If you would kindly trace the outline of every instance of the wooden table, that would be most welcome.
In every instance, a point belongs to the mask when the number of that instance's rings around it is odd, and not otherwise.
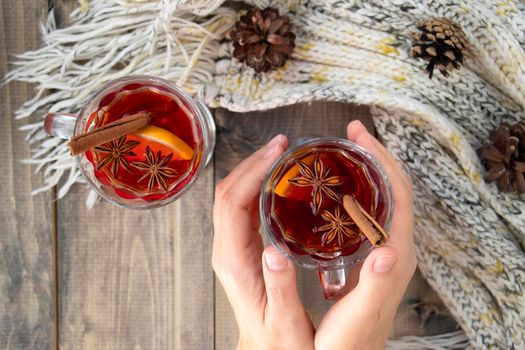
[[[64,199],[55,200],[56,190],[32,196],[31,191],[42,185],[42,174],[33,174],[31,167],[20,161],[31,156],[20,127],[40,117],[14,121],[13,110],[34,95],[30,85],[13,83],[0,89],[1,122],[0,127],[1,196],[0,221],[0,349],[46,349],[59,347],[68,349],[233,349],[237,341],[237,331],[232,312],[221,286],[214,277],[210,262],[213,231],[211,220],[214,186],[239,162],[277,133],[283,133],[293,137],[309,135],[327,135],[344,136],[347,122],[358,117],[371,129],[373,124],[367,108],[335,103],[302,104],[263,112],[237,114],[222,110],[215,111],[218,139],[214,158],[190,190],[176,203],[152,211],[134,211],[118,208],[103,202],[88,211],[84,205],[88,190],[84,185],[76,185]],[[10,56],[39,46],[38,22],[45,18],[49,6],[54,6],[59,24],[64,22],[77,1],[17,0],[1,0],[0,5],[0,76],[8,72]],[[434,334],[455,329],[456,324],[439,299],[417,272],[396,315],[392,336]],[[315,273],[299,269],[300,292],[312,318],[318,322],[329,305],[322,297]]]

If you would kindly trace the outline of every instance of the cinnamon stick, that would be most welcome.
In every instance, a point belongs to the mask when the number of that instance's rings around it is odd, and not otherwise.
[[[86,133],[75,136],[69,140],[68,145],[73,156],[84,152],[90,149],[135,131],[146,126],[150,123],[151,119],[150,113],[142,111],[132,115],[128,116],[94,129]]]
[[[359,228],[365,235],[370,242],[375,246],[380,246],[384,244],[388,238],[387,234],[381,226],[369,213],[364,210],[353,196],[349,195],[345,195],[343,198],[343,205],[348,214],[354,221]]]

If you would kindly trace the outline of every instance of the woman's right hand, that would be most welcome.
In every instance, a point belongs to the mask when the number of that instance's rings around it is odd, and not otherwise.
[[[369,350],[384,349],[394,316],[417,265],[413,236],[413,202],[411,181],[392,156],[365,128],[359,121],[349,123],[347,131],[348,138],[369,151],[384,167],[391,181],[394,200],[394,213],[388,240],[384,246],[374,249],[365,260],[359,273],[359,281],[353,290],[335,303],[326,314],[318,327],[315,337],[315,348],[319,350],[343,350],[364,349]]]

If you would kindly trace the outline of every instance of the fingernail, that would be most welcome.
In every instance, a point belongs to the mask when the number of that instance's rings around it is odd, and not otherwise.
[[[278,134],[267,143],[266,147],[269,148],[270,148],[275,145],[279,144],[283,135],[279,134]]]
[[[265,256],[266,263],[269,269],[273,271],[282,271],[286,269],[288,265],[288,260],[280,253],[276,251],[266,253]]]
[[[371,136],[369,131],[368,130],[360,120],[355,120],[350,123],[356,126],[354,126],[354,130],[356,129],[360,129],[368,137],[370,137]]]
[[[364,128],[366,129],[360,120],[354,120],[350,122],[351,127],[352,126]]]
[[[275,136],[266,146],[267,151],[265,152],[264,157],[266,158],[270,158],[274,156],[277,153],[281,146],[280,144],[283,136],[279,134],[280,135]]]
[[[386,256],[381,256],[376,259],[373,265],[373,268],[374,272],[379,273],[387,273],[391,271],[396,261],[396,257],[393,255],[384,255]]]

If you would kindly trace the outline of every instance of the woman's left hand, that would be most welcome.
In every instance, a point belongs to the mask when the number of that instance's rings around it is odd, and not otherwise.
[[[214,206],[213,219],[215,232],[214,237],[212,262],[214,270],[226,293],[234,311],[239,330],[239,342],[238,349],[314,349],[314,328],[297,293],[295,266],[274,248],[270,246],[263,251],[262,239],[258,231],[260,223],[258,201],[262,181],[277,157],[287,148],[288,142],[286,136],[278,135],[267,144],[241,163],[217,186]]]

